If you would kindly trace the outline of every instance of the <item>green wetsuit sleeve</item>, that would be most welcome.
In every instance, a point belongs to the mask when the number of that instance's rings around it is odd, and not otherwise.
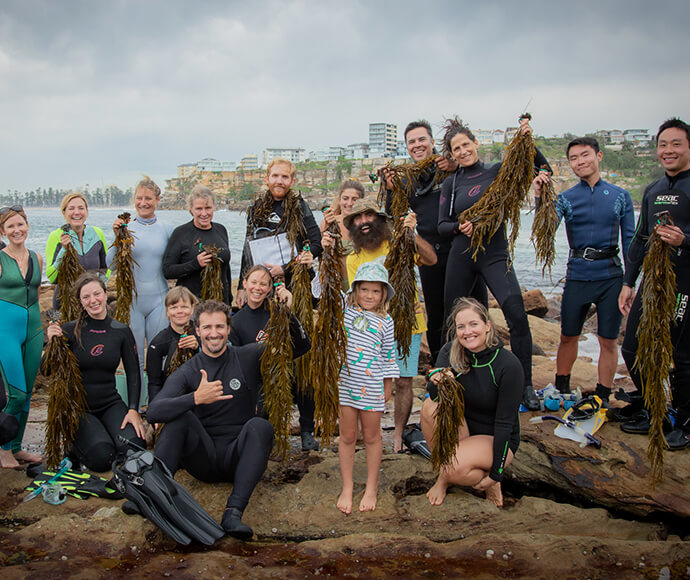
[[[105,274],[107,279],[109,279],[111,275],[111,272],[108,268],[106,257],[106,250],[108,247],[105,236],[101,228],[93,226],[94,230],[103,244],[99,251],[99,263],[100,269],[105,270]]]
[[[57,229],[50,233],[47,243],[45,256],[46,260],[46,274],[51,283],[56,283],[57,275],[57,269],[62,248],[58,248],[60,237],[63,230]]]

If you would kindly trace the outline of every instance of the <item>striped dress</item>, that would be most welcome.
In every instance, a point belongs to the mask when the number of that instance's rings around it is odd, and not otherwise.
[[[347,362],[341,369],[339,380],[339,394],[340,404],[361,410],[376,411],[384,411],[385,405],[383,379],[399,377],[399,371],[395,358],[394,325],[392,318],[386,314],[385,318],[360,308],[348,306],[344,313],[344,322],[347,334]]]

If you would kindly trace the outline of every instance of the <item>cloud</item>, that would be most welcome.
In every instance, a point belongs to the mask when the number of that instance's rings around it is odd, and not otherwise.
[[[580,133],[601,128],[655,127],[662,119],[675,114],[688,118],[689,70],[682,46],[690,5],[684,1],[543,2],[393,2],[337,1],[194,2],[171,0],[91,2],[87,1],[11,0],[0,3],[0,156],[3,166],[0,190],[115,182],[124,187],[144,171],[160,179],[174,176],[177,164],[208,156],[238,161],[242,155],[277,146],[300,146],[309,149],[367,141],[369,122],[386,121],[402,125],[423,116],[438,126],[444,116],[458,114],[477,129],[511,125],[529,100],[538,134]]]

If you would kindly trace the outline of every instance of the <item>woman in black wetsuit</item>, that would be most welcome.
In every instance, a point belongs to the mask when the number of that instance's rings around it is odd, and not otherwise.
[[[519,410],[523,380],[520,361],[511,353],[502,347],[486,308],[473,298],[461,298],[457,302],[447,323],[450,341],[441,349],[435,365],[440,368],[449,367],[464,389],[465,415],[463,424],[459,427],[459,442],[452,467],[443,467],[436,482],[426,495],[432,505],[439,505],[444,501],[449,485],[470,486],[486,493],[486,498],[498,506],[502,505],[501,481],[504,469],[510,464],[518,447],[520,439]],[[436,426],[437,386],[440,372],[432,373],[427,388],[429,395],[421,411],[421,423],[426,442],[432,442]]]
[[[440,198],[438,231],[441,237],[452,240],[446,273],[445,288],[446,312],[450,312],[455,301],[460,297],[469,296],[476,276],[481,276],[502,308],[510,333],[510,345],[512,351],[522,363],[524,378],[523,404],[530,410],[539,410],[539,402],[532,386],[531,358],[532,354],[532,338],[520,288],[514,270],[510,265],[505,230],[503,224],[474,261],[470,249],[470,244],[473,227],[471,222],[458,223],[458,216],[480,199],[484,192],[497,176],[501,163],[487,167],[478,157],[478,143],[470,129],[455,119],[448,121],[444,138],[444,147],[459,163],[458,169],[444,181]],[[534,161],[537,168],[549,164],[538,150]],[[532,132],[527,120],[522,120],[520,130]]]
[[[88,272],[81,275],[75,283],[74,290],[82,306],[82,311],[78,319],[64,324],[51,323],[47,330],[48,338],[64,334],[79,364],[86,398],[87,413],[81,420],[69,457],[94,471],[101,472],[109,470],[116,453],[125,450],[126,446],[118,440],[120,435],[145,447],[143,423],[138,412],[140,392],[140,376],[135,341],[130,328],[108,316],[106,304],[107,299],[105,283],[97,274]],[[128,405],[123,401],[116,389],[115,373],[122,360],[127,378]]]

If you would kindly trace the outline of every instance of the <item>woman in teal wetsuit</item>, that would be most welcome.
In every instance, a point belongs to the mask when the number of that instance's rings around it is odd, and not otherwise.
[[[107,244],[103,232],[100,228],[84,224],[88,217],[88,204],[84,195],[78,192],[72,192],[63,197],[61,204],[61,211],[69,227],[69,231],[65,232],[61,227],[50,233],[46,248],[46,274],[51,283],[56,283],[59,265],[64,255],[66,248],[71,244],[75,249],[79,262],[86,271],[96,270],[105,273],[107,269],[106,260],[106,252]],[[53,308],[59,308],[58,292],[56,287],[53,303]]]
[[[2,411],[17,418],[19,426],[17,435],[0,449],[0,465],[4,468],[19,468],[21,463],[41,462],[41,456],[20,449],[28,416],[32,389],[39,365],[43,343],[43,334],[38,299],[38,289],[41,283],[42,261],[41,256],[25,247],[28,231],[28,220],[21,206],[0,208],[0,234],[8,239],[7,246],[0,251],[0,334],[2,341],[0,352],[0,372],[7,389],[7,401]]]

